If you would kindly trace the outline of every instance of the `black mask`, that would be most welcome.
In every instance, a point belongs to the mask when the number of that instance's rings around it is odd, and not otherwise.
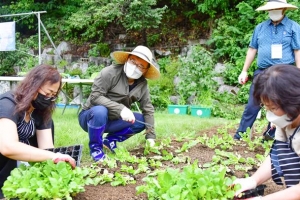
[[[45,95],[38,93],[38,95],[36,99],[32,101],[32,105],[35,109],[44,110],[52,104],[52,103],[51,99],[47,100],[44,99],[47,98]]]

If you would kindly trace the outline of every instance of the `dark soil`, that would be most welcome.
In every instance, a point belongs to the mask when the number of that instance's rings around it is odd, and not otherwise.
[[[145,183],[141,179],[146,176],[146,174],[142,174],[135,177],[136,180],[136,184],[130,184],[125,186],[121,186],[113,187],[108,183],[103,185],[93,186],[85,186],[86,191],[77,195],[74,199],[77,200],[141,200],[148,199],[146,194],[136,195],[136,187]],[[191,163],[197,159],[200,165],[211,161],[212,156],[215,154],[214,149],[209,148],[201,144],[198,144],[183,154],[191,158]],[[237,142],[233,148],[232,152],[236,152],[246,158],[249,157],[255,157],[256,154],[264,154],[264,149],[261,147],[253,152],[249,151],[246,145],[243,145],[243,142]],[[270,180],[264,184],[268,185],[267,186],[264,191],[264,195],[272,193],[282,189],[282,186],[279,186],[272,182],[272,180]],[[174,150],[182,146],[185,141],[179,142],[172,140],[171,146],[175,147],[167,150],[175,153]],[[236,171],[233,167],[228,167],[234,172],[228,176],[234,175],[239,178],[244,177],[246,171]],[[198,133],[200,135],[207,134],[209,137],[217,133],[217,127]],[[131,154],[138,156],[143,155],[144,147],[139,147],[131,151]],[[165,168],[169,167],[178,168],[183,166],[185,164],[174,165],[169,162],[163,162],[163,167]],[[252,175],[257,169],[253,169],[247,172]],[[235,130],[230,131],[233,134]],[[83,166],[88,163],[82,163]]]

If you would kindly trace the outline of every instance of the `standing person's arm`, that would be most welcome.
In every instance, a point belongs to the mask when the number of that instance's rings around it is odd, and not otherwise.
[[[249,46],[246,57],[242,71],[247,72],[250,67],[252,63],[255,58],[257,51],[258,50],[250,47]]]
[[[73,168],[75,167],[76,163],[74,159],[70,156],[65,154],[54,153],[46,150],[39,149],[23,143],[19,141],[16,124],[12,120],[5,118],[0,118],[0,153],[4,156],[11,159],[16,160],[32,162],[38,162],[47,160],[52,159],[56,163],[60,161],[65,161],[70,163]]]
[[[295,60],[295,64],[297,68],[300,68],[300,50],[294,50]]]
[[[247,53],[243,68],[241,73],[238,78],[238,82],[241,84],[245,84],[246,83],[248,79],[248,75],[247,72],[251,65],[251,64],[255,58],[257,51],[258,50],[251,47],[249,47]]]

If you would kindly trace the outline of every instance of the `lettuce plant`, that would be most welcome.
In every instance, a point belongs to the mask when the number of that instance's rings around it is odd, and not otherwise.
[[[164,171],[160,171],[157,176],[157,178],[153,177],[147,177],[143,179],[147,183],[136,188],[138,194],[143,193],[147,193],[149,200],[159,199],[166,200],[183,200],[187,199],[191,200],[204,199],[208,200],[213,199],[220,199],[222,200],[233,199],[235,191],[241,186],[237,185],[233,186],[233,181],[235,177],[230,178],[226,176],[226,168],[221,167],[219,168],[216,167],[204,170],[198,167],[198,161],[196,161],[191,165],[185,166],[181,172],[179,169],[168,168]]]
[[[47,199],[64,199],[69,200],[79,192],[84,192],[85,181],[84,177],[85,177],[89,174],[89,170],[77,167],[73,170],[68,163],[64,162],[60,162],[55,164],[51,160],[35,163],[31,166],[26,166],[21,164],[19,168],[15,168],[11,173],[11,174],[4,183],[2,190],[5,197],[9,199],[12,198],[17,198],[21,200],[28,199],[34,200]]]

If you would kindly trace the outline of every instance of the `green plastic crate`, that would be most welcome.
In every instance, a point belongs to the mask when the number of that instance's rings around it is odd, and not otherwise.
[[[173,114],[186,115],[188,111],[188,107],[190,106],[187,105],[168,105],[168,112],[171,114]]]
[[[200,117],[203,118],[209,118],[211,115],[211,108],[198,106],[191,106],[191,115],[194,116]]]

